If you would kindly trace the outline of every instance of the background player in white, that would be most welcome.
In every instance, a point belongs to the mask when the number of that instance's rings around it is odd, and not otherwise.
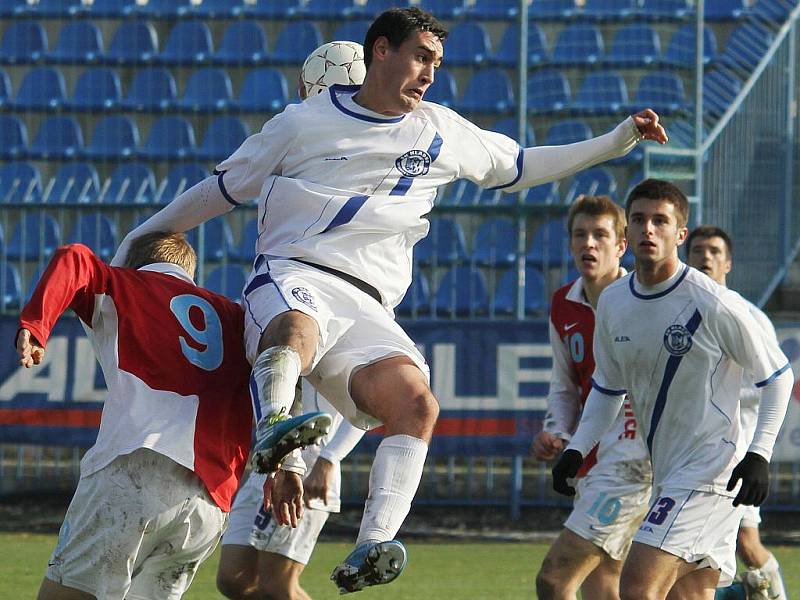
[[[541,599],[576,599],[579,588],[585,600],[600,599],[611,600],[619,597],[619,578],[623,561],[640,522],[648,508],[651,486],[651,469],[647,450],[639,434],[630,406],[626,403],[613,426],[601,439],[598,447],[584,464],[574,507],[562,531],[549,550],[536,579],[537,596]],[[624,211],[609,196],[583,196],[570,206],[567,219],[571,253],[581,277],[556,291],[551,302],[549,331],[553,357],[553,367],[548,398],[548,411],[543,430],[534,439],[532,450],[537,458],[547,460],[554,459],[570,439],[591,386],[591,377],[594,367],[592,344],[595,321],[594,310],[601,292],[608,285],[626,274],[619,262],[626,249]]]
[[[759,506],[745,506],[737,538],[737,553],[742,561],[749,568],[740,576],[747,589],[749,598],[756,600],[787,600],[779,564],[775,557],[761,542],[758,527],[761,519]],[[710,277],[719,284],[727,287],[727,275],[732,269],[733,251],[731,239],[723,229],[709,225],[701,225],[692,230],[687,237],[686,248],[687,263]],[[751,379],[746,376],[743,382],[740,399],[741,405],[740,417],[744,436],[749,441],[752,437],[757,420],[760,391]],[[776,335],[770,319],[754,305],[748,303],[753,315],[764,331]]]
[[[511,192],[566,176],[598,162],[625,154],[642,138],[666,142],[666,134],[652,109],[638,113],[604,136],[568,146],[522,149],[507,136],[482,130],[445,107],[422,101],[442,60],[446,30],[429,14],[415,8],[384,11],[370,26],[364,44],[367,73],[363,86],[338,87],[285,109],[217,167],[218,175],[193,186],[134,232],[158,229],[183,231],[257,197],[259,201],[258,257],[244,294],[246,306],[246,343],[262,405],[255,452],[262,469],[272,467],[283,453],[275,450],[274,418],[290,407],[297,378],[303,374],[351,423],[367,428],[383,422],[387,434],[377,451],[371,473],[369,494],[356,549],[333,573],[339,588],[348,591],[393,580],[402,570],[407,559],[402,545],[392,540],[408,512],[422,474],[427,448],[438,414],[438,404],[429,387],[427,366],[409,338],[393,320],[393,311],[410,285],[413,245],[428,233],[427,219],[437,188],[460,177]],[[275,514],[283,523],[295,520],[302,493],[302,463],[284,460],[275,480]],[[127,249],[125,240],[113,261],[122,260]]]
[[[183,234],[153,233],[134,239],[128,258],[128,269],[110,267],[83,245],[75,244],[58,249],[21,314],[16,346],[23,366],[40,365],[52,327],[67,308],[74,309],[91,340],[108,386],[97,441],[81,460],[81,478],[67,512],[38,597],[42,600],[128,599],[181,598],[201,563],[212,553],[224,529],[231,503],[243,472],[251,438],[252,412],[248,387],[250,375],[242,342],[243,314],[239,304],[193,285],[196,255]]]
[[[769,459],[787,407],[793,379],[789,363],[772,336],[760,329],[743,298],[678,260],[678,248],[686,239],[689,208],[687,198],[674,184],[649,178],[635,187],[626,201],[627,238],[636,260],[636,271],[608,286],[599,299],[594,344],[596,368],[590,393],[579,427],[553,471],[554,488],[564,494],[572,490],[566,480],[575,475],[584,457],[613,422],[627,392],[652,458],[654,484],[652,508],[636,535],[621,576],[621,597],[626,600],[677,598],[713,599],[716,584],[728,585],[735,572],[735,540],[741,514],[740,504],[759,505],[769,492]],[[763,390],[756,432],[749,447],[741,432],[739,420],[739,393],[744,372],[748,372]]]

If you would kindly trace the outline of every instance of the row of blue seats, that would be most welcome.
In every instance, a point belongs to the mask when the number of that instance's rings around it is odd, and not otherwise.
[[[145,3],[139,3],[134,0],[95,0],[90,4],[85,4],[80,0],[40,0],[34,5],[23,0],[0,0],[0,17],[24,17],[63,18],[70,17],[115,18],[141,17],[156,18],[228,18],[250,17],[269,19],[309,18],[338,20],[352,18],[371,18],[389,7],[410,5],[409,0],[369,0],[365,3],[346,0],[203,0],[196,2],[189,0],[149,0]],[[573,0],[535,0],[528,8],[530,19],[571,20],[577,18],[600,20],[617,20],[636,18],[656,20],[689,18],[694,15],[694,4],[688,0],[587,0],[578,4]],[[512,20],[519,17],[519,0],[421,0],[414,3],[436,15],[439,19]],[[745,0],[705,0],[705,15],[707,19],[721,21],[732,20],[748,13],[760,15],[772,21],[784,17],[793,4],[790,0],[758,0],[751,9],[747,7]]]
[[[180,22],[171,29],[163,50],[159,52],[156,32],[152,24],[142,21],[123,22],[115,31],[108,49],[104,50],[100,29],[91,22],[78,21],[64,24],[54,49],[48,50],[45,28],[37,21],[18,21],[5,30],[0,47],[0,64],[28,64],[42,61],[59,64],[170,65],[202,65],[249,66],[269,64],[301,64],[311,51],[324,42],[319,27],[310,22],[291,22],[282,29],[272,50],[268,48],[267,36],[259,24],[251,21],[232,22],[224,32],[218,49],[214,51],[211,32],[203,21]],[[635,23],[619,28],[614,34],[607,51],[601,30],[592,24],[572,23],[561,29],[551,48],[541,27],[531,23],[528,33],[528,59],[531,66],[546,64],[569,66],[603,64],[616,67],[645,66],[656,64],[679,67],[694,67],[696,25],[688,24],[676,29],[662,55],[660,36],[649,24]],[[492,49],[490,37],[481,23],[459,23],[453,27],[446,45],[445,62],[449,65],[495,65],[513,67],[519,62],[519,31],[516,25],[507,27],[496,49]],[[747,46],[747,42],[768,46],[772,36],[771,29],[748,19],[733,31],[734,46]],[[344,22],[333,32],[332,39],[363,42],[369,21]],[[713,30],[706,25],[704,34],[705,58],[710,61],[716,53],[717,43]]]

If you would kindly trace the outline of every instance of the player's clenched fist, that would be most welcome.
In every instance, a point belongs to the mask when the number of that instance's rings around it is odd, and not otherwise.
[[[28,329],[23,328],[19,330],[16,341],[16,347],[20,360],[19,364],[27,368],[40,364],[44,358],[45,350],[33,336]]]
[[[575,477],[583,462],[583,457],[579,451],[572,449],[566,449],[552,470],[553,482],[553,488],[557,493],[569,496],[575,496],[575,489],[569,485],[567,480]]]
[[[531,454],[536,458],[540,460],[552,460],[562,451],[565,444],[562,439],[546,431],[541,431],[535,436],[530,449]]]

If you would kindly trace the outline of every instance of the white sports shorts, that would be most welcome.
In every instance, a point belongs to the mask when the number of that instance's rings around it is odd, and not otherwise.
[[[761,522],[760,507],[754,506],[744,506],[742,516],[740,527],[758,529]]]
[[[189,586],[200,564],[213,553],[227,521],[227,515],[211,499],[201,481],[194,473],[165,456],[147,449],[139,449],[131,453],[120,456],[101,470],[81,479],[69,507],[46,573],[47,579],[107,600],[168,600],[179,599]]]
[[[258,345],[263,332],[274,317],[289,310],[297,310],[313,318],[319,326],[320,339],[310,372],[302,374],[352,425],[369,430],[379,424],[375,419],[357,409],[350,395],[350,379],[357,370],[386,358],[397,356],[408,356],[429,379],[429,370],[422,355],[408,336],[380,303],[348,282],[328,273],[296,261],[277,259],[260,261],[260,265],[252,272],[244,291],[242,300],[245,312],[245,343],[248,360],[253,363],[257,357]]]
[[[730,586],[736,571],[736,560],[735,556],[737,533],[742,516],[742,507],[733,507],[733,497],[707,492],[662,488],[656,496],[633,541],[658,548],[683,559],[688,563],[696,563],[698,568],[710,567],[721,571],[718,587]]]
[[[241,486],[236,496],[230,517],[230,524],[222,540],[222,545],[234,545],[251,546],[258,550],[278,554],[299,563],[306,565],[309,561],[319,535],[330,513],[326,511],[306,508],[297,528],[276,525],[269,512],[265,511],[263,505],[263,485],[267,475],[251,473],[246,483]]]
[[[565,527],[603,550],[614,560],[623,561],[628,553],[633,538],[641,522],[648,510],[651,491],[651,483],[630,483],[604,477],[593,477],[591,471],[587,476],[579,480],[573,509],[565,523]]]

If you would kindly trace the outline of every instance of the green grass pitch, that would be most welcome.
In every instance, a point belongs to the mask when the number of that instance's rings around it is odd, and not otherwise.
[[[419,600],[427,598],[449,598],[463,600],[516,600],[535,597],[533,581],[547,548],[547,544],[517,543],[433,543],[412,540],[407,543],[409,554],[409,566],[401,578],[389,585],[366,590],[353,597],[359,600],[380,599],[393,600]],[[0,566],[0,598],[34,598],[45,569],[47,560],[56,540],[54,535],[14,533],[0,533],[0,545],[4,550]],[[351,549],[346,543],[323,542],[319,544],[303,576],[303,585],[315,600],[335,599],[339,597],[328,577],[332,569]],[[201,567],[190,589],[184,596],[185,600],[217,600],[223,597],[216,590],[214,585],[218,552]],[[783,567],[789,595],[793,598],[800,590],[800,546],[770,546]]]

